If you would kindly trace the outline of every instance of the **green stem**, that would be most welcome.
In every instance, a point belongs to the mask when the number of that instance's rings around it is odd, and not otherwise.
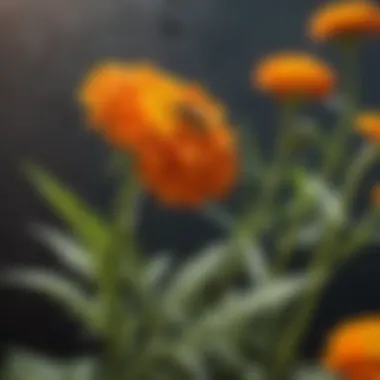
[[[125,375],[122,373],[125,338],[123,333],[125,325],[125,316],[121,291],[121,285],[120,268],[123,264],[126,255],[131,266],[135,264],[133,240],[133,235],[134,205],[137,191],[135,179],[129,170],[128,177],[122,186],[118,195],[115,200],[113,221],[109,247],[104,253],[100,267],[99,279],[100,297],[102,302],[104,315],[105,352],[105,363],[106,378],[109,380],[121,380]]]
[[[329,140],[323,160],[321,173],[323,178],[327,180],[331,178],[339,167],[344,157],[353,128],[353,120],[357,111],[358,101],[360,94],[360,87],[358,81],[358,60],[359,56],[358,52],[359,44],[357,41],[346,41],[340,45],[344,63],[342,71],[342,79],[343,107],[343,111],[336,127],[333,131],[333,134]]]
[[[289,230],[285,232],[283,237],[279,239],[278,243],[275,250],[276,254],[275,261],[273,268],[273,272],[278,275],[281,275],[286,269],[291,259],[293,251],[297,244],[298,239],[299,227],[301,223],[304,216],[309,209],[310,199],[306,194],[302,193],[296,199],[293,211],[288,222]]]
[[[280,104],[279,133],[276,141],[275,154],[272,165],[265,177],[263,183],[259,196],[253,203],[237,228],[243,236],[251,237],[259,234],[266,229],[268,221],[268,216],[267,207],[273,202],[279,187],[284,179],[288,165],[289,155],[294,129],[292,128],[295,121],[296,112],[298,108],[297,103],[288,101]]]

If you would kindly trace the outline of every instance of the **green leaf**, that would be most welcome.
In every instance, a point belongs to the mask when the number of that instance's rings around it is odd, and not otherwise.
[[[340,379],[336,376],[330,373],[328,373],[321,368],[315,365],[314,366],[308,365],[309,366],[301,365],[296,369],[293,379],[294,380],[336,380]]]
[[[266,282],[269,278],[269,266],[266,259],[266,255],[263,249],[258,242],[252,241],[242,236],[239,243],[242,249],[241,252],[242,258],[246,272],[247,272],[252,283],[257,282],[261,283]]]
[[[6,271],[1,276],[0,282],[5,285],[37,292],[52,299],[52,300],[60,303],[71,312],[82,319],[92,329],[98,330],[98,325],[96,313],[96,303],[95,299],[85,293],[78,285],[56,273],[45,269],[27,268],[19,268]]]
[[[189,374],[189,378],[200,380],[207,380],[208,378],[205,365],[203,359],[199,353],[190,347],[182,346],[176,348],[171,358],[184,372]]]
[[[95,274],[95,269],[92,260],[91,254],[82,247],[72,238],[62,231],[56,228],[45,225],[41,225],[33,224],[30,229],[32,235],[46,245],[57,257],[60,262],[86,278],[93,279]]]
[[[310,203],[314,205],[314,211],[312,214],[312,221],[304,223],[298,232],[298,243],[301,245],[313,245],[321,238],[326,228],[326,225],[338,225],[346,221],[342,195],[339,192],[317,176],[310,174],[303,170],[296,170],[294,174],[295,185],[298,192],[302,192],[301,196],[305,196],[309,199]]]
[[[53,380],[89,380],[93,379],[93,374],[97,365],[94,360],[90,358],[86,358],[65,360],[52,359],[25,349],[15,348],[11,350],[11,352],[5,366],[6,376],[5,378],[11,380],[42,380],[46,379]]]
[[[197,322],[192,326],[186,334],[186,342],[190,345],[194,345],[199,349],[206,349],[216,341],[226,336],[227,340],[241,333],[242,329],[244,329],[258,317],[265,315],[271,315],[279,312],[291,304],[296,299],[318,283],[319,275],[312,278],[302,275],[298,275],[274,281],[257,289],[240,292],[235,291],[228,294],[218,305],[201,316]]]
[[[182,266],[182,268],[178,269],[174,277],[164,295],[163,299],[164,307],[176,314],[181,314],[184,308],[186,309],[202,290],[212,276],[218,273],[220,269],[224,267],[230,256],[227,247],[222,244],[213,244],[201,251]]]
[[[27,176],[38,192],[51,208],[54,213],[65,222],[77,237],[89,248],[95,252],[102,251],[108,243],[109,237],[108,225],[86,204],[86,202],[77,195],[52,175],[46,171],[35,165],[26,165],[26,172]]]
[[[63,372],[60,364],[51,362],[44,357],[28,352],[15,352],[11,354],[6,367],[6,374],[12,379],[25,380],[23,379],[34,380],[48,379],[53,380],[63,380]]]
[[[263,366],[258,363],[258,362],[244,356],[237,346],[237,345],[232,342],[221,342],[221,344],[214,346],[214,354],[218,361],[217,366],[233,368],[240,374],[243,380],[254,379],[256,380],[265,379]]]
[[[144,280],[145,284],[152,289],[161,284],[162,281],[169,272],[172,267],[172,261],[168,254],[164,253],[159,253],[149,261],[145,269]]]
[[[246,270],[250,276],[260,281],[267,279],[267,270],[264,255],[259,245],[254,245],[245,240],[240,239],[239,243],[241,251],[238,257],[231,250],[231,245],[225,242],[211,244],[203,249],[185,263],[176,272],[163,297],[164,308],[171,311],[175,315],[180,315],[186,312],[202,293],[210,282],[216,279],[221,279],[223,276],[236,273],[241,269]]]
[[[326,222],[341,223],[345,220],[345,213],[343,205],[342,198],[341,194],[339,193],[327,183],[317,177],[309,175],[305,179],[304,184],[303,182],[304,189],[309,195],[316,203],[319,207],[322,216]]]

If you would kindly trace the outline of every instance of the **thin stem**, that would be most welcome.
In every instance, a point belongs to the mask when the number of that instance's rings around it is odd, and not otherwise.
[[[121,287],[120,268],[126,255],[131,266],[135,264],[133,240],[134,214],[135,209],[134,206],[137,192],[135,179],[130,173],[122,186],[116,200],[114,207],[114,215],[109,246],[102,258],[102,264],[100,267],[99,279],[100,295],[103,305],[104,317],[104,329],[106,349],[105,356],[105,369],[108,380],[119,380],[123,378],[122,368],[125,338],[123,333],[125,325],[124,317],[123,300],[121,293]]]
[[[359,55],[357,51],[360,45],[354,41],[341,43],[341,49],[343,56],[344,64],[342,72],[343,109],[344,109],[338,122],[338,124],[334,130],[327,146],[322,165],[322,178],[327,180],[333,175],[339,167],[346,151],[348,142],[352,132],[352,122],[357,110],[358,100],[360,94],[360,90],[358,80],[358,59]]]
[[[239,230],[246,236],[257,235],[267,228],[268,216],[267,207],[273,202],[279,187],[284,179],[288,165],[290,147],[293,136],[293,123],[295,122],[296,112],[298,108],[296,103],[290,102],[284,102],[280,104],[279,135],[276,142],[275,153],[272,165],[265,177],[264,182],[258,197],[249,209],[246,215],[242,220],[239,226]]]
[[[297,244],[298,238],[299,227],[303,217],[309,209],[310,199],[306,194],[302,193],[298,197],[295,202],[294,209],[292,213],[288,222],[289,228],[287,232],[283,238],[279,239],[278,243],[275,250],[276,254],[274,266],[273,270],[275,274],[281,275],[286,269],[291,259],[293,251]]]

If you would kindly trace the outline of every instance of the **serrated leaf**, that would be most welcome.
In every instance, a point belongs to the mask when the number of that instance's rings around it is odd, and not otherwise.
[[[94,277],[95,269],[91,259],[91,255],[72,238],[64,232],[56,228],[45,225],[41,225],[34,224],[30,228],[32,235],[47,246],[56,256],[60,262],[79,274],[91,279]]]
[[[251,290],[243,292],[231,292],[218,305],[208,312],[201,316],[197,323],[191,327],[186,335],[188,344],[195,345],[198,349],[205,348],[213,342],[224,336],[233,336],[238,333],[256,318],[263,315],[273,313],[285,308],[298,297],[318,283],[318,276],[311,278],[304,275],[298,275],[274,281],[255,290]]]
[[[107,244],[109,237],[108,226],[92,209],[86,202],[51,174],[36,165],[26,165],[26,172],[27,176],[38,192],[51,208],[54,213],[65,222],[73,232],[84,244],[95,252],[102,251]]]
[[[48,297],[55,301],[60,303],[71,312],[78,316],[87,323],[89,328],[97,328],[98,325],[94,314],[96,303],[94,299],[81,290],[78,285],[58,274],[48,270],[32,268],[19,268],[17,269],[9,270],[2,274],[0,280],[2,284],[31,291],[38,292],[43,295]]]

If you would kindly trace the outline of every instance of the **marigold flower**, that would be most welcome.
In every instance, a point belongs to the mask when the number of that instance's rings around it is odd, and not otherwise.
[[[251,79],[254,86],[263,92],[268,93],[282,99],[287,99],[291,98],[300,99],[319,99],[324,97],[331,93],[335,86],[335,78],[333,72],[329,66],[319,59],[305,53],[299,52],[286,52],[275,54],[262,60],[253,71]]]
[[[170,206],[197,207],[211,199],[220,199],[226,196],[235,182],[238,169],[238,158],[235,134],[226,122],[223,109],[213,103],[203,90],[196,86],[184,91],[177,105],[177,130],[170,137],[146,145],[143,153],[139,155],[139,168],[140,178],[145,187],[156,199]]]
[[[153,66],[145,64],[111,64],[101,65],[89,74],[80,91],[80,99],[87,112],[89,122],[94,129],[102,133],[105,139],[115,148],[133,153],[136,160],[141,181],[148,191],[160,201],[174,206],[198,206],[211,198],[222,198],[234,184],[238,165],[236,139],[228,123],[225,108],[212,96],[198,85],[181,80]]]
[[[322,42],[327,40],[343,38],[350,38],[360,36],[380,35],[380,7],[376,4],[369,1],[361,0],[350,0],[345,1],[330,3],[322,6],[313,14],[309,22],[308,29],[308,33],[313,40],[317,42]]]
[[[360,114],[356,117],[355,123],[355,127],[358,133],[370,141],[376,143],[380,143],[380,112],[372,111],[368,111]]]
[[[180,80],[170,76],[161,70],[149,64],[143,63],[126,64],[119,62],[113,62],[100,65],[92,70],[88,75],[82,85],[79,92],[79,100],[84,107],[90,127],[102,133],[104,137],[112,146],[126,150],[135,150],[143,140],[154,134],[160,134],[168,132],[173,126],[168,117],[171,113],[171,107],[181,88],[182,84]]]
[[[343,376],[347,380],[380,380],[380,316],[374,316],[362,317],[339,325],[330,335],[324,355],[324,365],[330,370]]]

